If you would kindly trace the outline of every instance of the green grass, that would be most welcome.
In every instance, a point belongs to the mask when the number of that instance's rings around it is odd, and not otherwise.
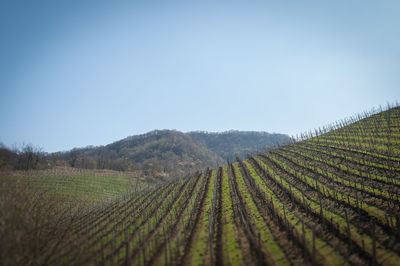
[[[298,158],[295,156],[290,156],[283,152],[280,152],[279,155],[307,169],[314,170],[322,176],[325,176],[331,179],[335,182],[339,183],[343,185],[352,187],[366,191],[387,198],[385,199],[389,199],[392,197],[400,201],[400,196],[390,194],[388,191],[380,189],[376,187],[372,187],[368,185],[363,185],[355,180],[347,179],[343,178],[337,174],[336,174],[331,171],[326,169],[322,170],[321,168],[313,168],[303,160]],[[334,167],[338,165],[332,160],[325,160],[315,156],[303,152],[299,152],[293,148],[291,149],[287,149],[288,151],[295,152],[303,156],[316,162],[324,163],[328,165]],[[370,174],[372,180],[376,179],[381,180],[388,182],[399,183],[394,180],[388,181],[388,178],[380,178],[376,175]],[[368,175],[363,175],[363,172],[359,172],[359,176],[368,177]],[[298,172],[297,176],[302,176]]]
[[[19,176],[31,184],[32,188],[41,191],[45,191],[49,194],[53,194],[62,198],[66,199],[66,202],[78,202],[89,205],[99,202],[106,201],[119,197],[125,193],[147,189],[154,186],[154,184],[146,182],[134,174],[115,171],[103,170],[88,170],[69,168],[57,168],[46,170],[18,171],[11,174]]]
[[[259,213],[256,205],[252,199],[250,194],[247,190],[246,186],[239,168],[237,163],[233,164],[236,174],[239,193],[242,194],[243,200],[250,217],[252,223],[260,234],[262,245],[262,249],[267,255],[267,259],[271,265],[276,265],[291,265],[290,264],[282,250],[275,241],[268,227],[264,223],[263,219]]]
[[[282,203],[276,195],[271,189],[267,187],[260,176],[256,172],[254,168],[249,164],[245,162],[251,175],[254,179],[256,183],[265,194],[267,199],[272,199],[274,206],[278,208],[279,213],[281,217],[283,217],[284,212],[289,222],[300,232],[302,231],[302,224],[300,220],[289,210]],[[336,252],[320,238],[316,237],[315,241],[317,252],[316,258],[318,262],[327,265],[342,265],[346,264],[344,258]],[[305,227],[306,238],[307,242],[307,247],[311,253],[312,250],[312,231],[309,227]],[[259,159],[255,158],[260,164],[262,163]]]
[[[199,228],[197,232],[197,236],[194,237],[194,241],[192,249],[188,259],[190,265],[206,265],[206,258],[208,251],[208,235],[209,237],[208,228],[209,225],[208,220],[208,216],[211,210],[211,204],[213,196],[214,183],[216,176],[216,172],[217,171],[213,170],[209,181],[209,185],[206,197],[200,218],[198,226]]]
[[[228,174],[227,167],[223,167],[222,184],[222,217],[223,229],[222,242],[224,261],[227,264],[235,265],[239,265],[243,263],[243,256],[238,243],[237,239],[235,226],[233,218],[233,214],[232,203],[230,196],[230,192],[228,178]]]
[[[357,243],[360,247],[365,246],[365,251],[371,255],[373,254],[373,241],[370,236],[364,234],[359,232],[359,228],[357,226],[350,224],[350,228],[352,240]],[[377,243],[376,253],[378,262],[381,263],[383,262],[388,263],[391,265],[396,265],[400,260],[399,256],[395,253],[389,250],[384,249],[382,246]],[[323,208],[323,214],[326,219],[335,221],[338,225],[338,229],[342,235],[347,235],[347,224],[345,218],[327,210]],[[285,180],[280,178],[274,171],[258,158],[256,156],[255,158],[269,173],[269,174],[279,182],[282,180],[282,185],[289,188],[289,183]],[[315,199],[311,200],[304,196],[304,200],[307,204],[312,212],[316,214],[320,213],[320,206],[317,204]],[[296,197],[298,201],[302,201],[303,193],[299,190],[293,186],[291,186],[292,191],[294,197]],[[329,258],[333,255],[326,256],[330,253],[326,253],[325,258]]]
[[[350,203],[349,204],[354,207],[362,209],[366,212],[371,216],[376,218],[384,224],[386,223],[386,216],[394,220],[395,219],[390,217],[392,216],[388,216],[386,212],[378,208],[360,200],[360,198],[357,202],[357,199],[347,193],[345,194],[338,191],[330,188],[324,185],[320,182],[302,173],[297,173],[297,176],[300,177],[303,182],[314,188],[319,192],[319,188],[325,187],[324,188],[325,193],[329,193],[331,195],[336,194],[339,201]],[[284,163],[278,159],[274,156],[268,155],[268,157],[273,161],[291,174],[296,175],[295,169],[289,167]],[[284,181],[285,186],[288,186],[288,182]],[[396,227],[396,225],[393,221],[393,227]],[[293,189],[298,190],[294,186]]]

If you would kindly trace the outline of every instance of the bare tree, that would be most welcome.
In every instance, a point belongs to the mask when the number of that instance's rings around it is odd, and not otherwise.
[[[41,148],[34,147],[32,144],[23,144],[21,150],[17,151],[18,157],[18,162],[16,166],[17,169],[26,170],[33,169],[37,169],[39,162],[44,158],[44,154]]]

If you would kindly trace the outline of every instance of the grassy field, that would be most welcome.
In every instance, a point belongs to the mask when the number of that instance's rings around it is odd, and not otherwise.
[[[2,174],[21,178],[29,184],[35,190],[40,191],[44,191],[48,194],[54,195],[64,199],[68,202],[78,202],[85,205],[89,205],[114,199],[124,194],[130,193],[152,188],[156,186],[157,182],[156,180],[142,178],[133,172],[123,172],[108,170],[91,170],[66,167],[57,167],[51,169],[43,170],[15,171]]]
[[[57,265],[271,265],[400,265],[400,108],[396,107],[373,114],[365,114],[304,136],[290,144],[227,165],[165,184],[113,200],[103,207],[82,213],[75,219],[64,241],[49,253],[44,264]],[[36,186],[58,188],[63,193],[95,199],[101,194],[111,199],[131,184],[127,175],[113,177],[112,173],[103,174],[89,178],[83,171],[67,178],[61,175],[50,182],[43,174],[26,178]]]

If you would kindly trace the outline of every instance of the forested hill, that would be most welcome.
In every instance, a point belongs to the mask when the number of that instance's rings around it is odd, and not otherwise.
[[[207,148],[214,152],[224,159],[229,158],[230,162],[234,160],[236,154],[243,158],[248,154],[263,150],[268,147],[271,147],[277,143],[282,144],[288,143],[290,139],[288,135],[282,134],[264,132],[248,131],[240,131],[232,130],[219,133],[205,132],[199,131],[186,133],[196,142],[204,144]]]
[[[223,164],[224,160],[201,144],[197,144],[187,135],[181,132],[172,130],[156,130],[145,134],[132,136],[126,138],[104,146],[75,149],[65,153],[60,153],[60,158],[68,163],[71,167],[87,168],[110,169],[124,171],[141,171],[143,175],[161,177],[180,176],[188,172],[192,172]]]
[[[53,154],[53,157],[68,164],[73,167],[82,168],[86,168],[109,169],[127,171],[141,171],[143,175],[161,177],[180,176],[189,172],[193,172],[199,170],[204,170],[208,167],[216,167],[225,163],[227,158],[233,159],[236,153],[243,157],[249,153],[262,150],[275,144],[284,142],[289,140],[288,135],[278,134],[271,134],[264,132],[252,132],[230,131],[222,133],[191,132],[186,134],[175,130],[156,130],[145,134],[130,136],[126,138],[104,146],[75,149],[62,153]]]
[[[198,170],[204,169],[208,167],[214,167],[225,162],[220,157],[202,145],[194,142],[189,136],[181,132],[173,130],[156,130],[145,134],[132,136],[126,138],[108,145],[104,147],[119,157],[124,158],[128,158],[137,163],[147,163],[152,160],[155,166],[160,161],[163,165],[165,170],[168,171],[174,170],[174,168],[194,168]]]

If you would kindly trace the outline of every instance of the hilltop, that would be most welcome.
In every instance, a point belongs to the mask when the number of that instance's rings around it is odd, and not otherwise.
[[[194,141],[202,144],[225,160],[228,159],[233,161],[237,154],[240,158],[244,158],[248,155],[260,152],[275,145],[288,143],[290,140],[289,135],[274,133],[251,131],[243,131],[231,130],[219,133],[196,131],[187,133]]]

